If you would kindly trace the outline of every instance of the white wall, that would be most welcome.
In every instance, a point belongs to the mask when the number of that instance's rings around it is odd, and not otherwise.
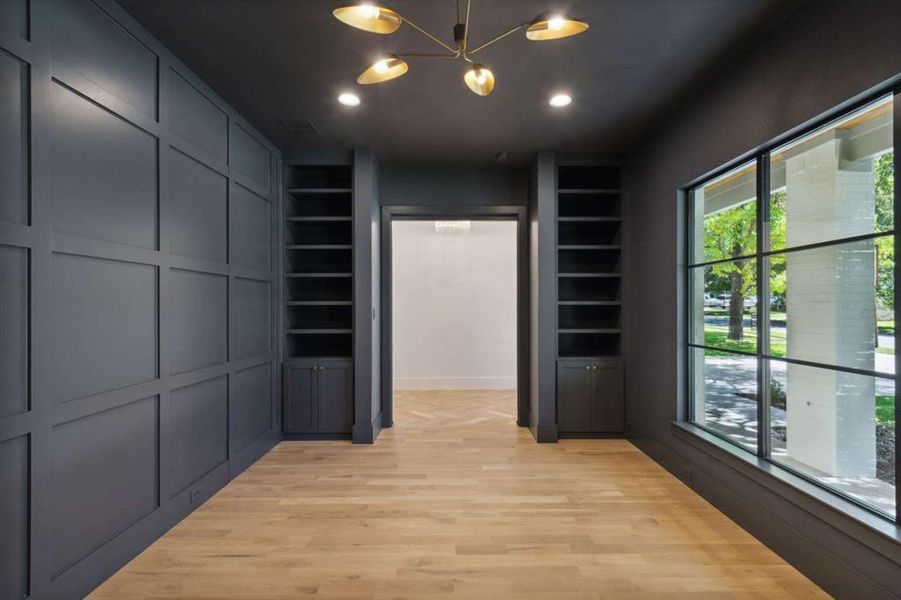
[[[393,226],[392,269],[394,369],[395,389],[514,389],[516,385],[516,221],[472,221],[469,232],[436,232],[434,221],[394,221]]]

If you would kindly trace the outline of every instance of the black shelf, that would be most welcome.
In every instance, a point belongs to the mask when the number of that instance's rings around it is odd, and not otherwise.
[[[286,191],[291,194],[302,195],[336,194],[348,194],[352,193],[352,188],[298,188],[287,188]]]
[[[287,301],[286,306],[351,306],[353,301],[327,300],[322,300],[318,301],[312,300],[314,301]]]
[[[287,272],[285,277],[292,278],[350,278],[353,274],[349,272]]]
[[[287,302],[335,301],[352,302],[352,277],[332,278],[304,278],[288,277],[286,281],[286,298]]]
[[[338,193],[352,190],[352,169],[350,165],[290,165],[286,171],[286,189],[291,190],[321,190],[326,189]]]
[[[337,221],[333,220],[304,220],[300,221],[286,220],[286,244],[291,245],[345,245],[352,244],[352,223],[350,219]]]
[[[616,305],[558,305],[558,326],[560,332],[571,332],[588,331],[598,333],[617,333],[621,332],[620,306]]]
[[[621,217],[593,216],[570,216],[568,217],[558,217],[558,222],[617,222],[621,221]]]
[[[621,250],[622,246],[618,244],[571,244],[567,245],[557,245],[558,250]]]
[[[347,328],[348,329],[311,328],[309,329],[288,329],[287,332],[289,335],[318,334],[351,334],[353,329]]]
[[[290,222],[316,222],[347,221],[352,221],[352,216],[293,216],[286,219]]]
[[[580,333],[558,332],[558,356],[563,357],[609,357],[620,356],[620,333]]]
[[[291,165],[286,170],[285,229],[285,358],[316,357],[352,357],[353,341],[353,212],[352,169],[351,165]]]
[[[353,253],[351,248],[344,248],[311,247],[312,248],[296,249],[287,253],[285,259],[285,268],[288,273],[352,273],[353,267]]]
[[[353,339],[352,334],[319,333],[294,333],[286,335],[286,358],[319,357],[352,357]]]
[[[617,188],[558,188],[558,195],[612,195],[621,193],[621,189]]]
[[[352,244],[290,244],[285,246],[286,250],[340,250],[344,249],[349,250],[353,248]]]
[[[619,167],[578,164],[558,166],[557,215],[557,273],[558,277],[557,330],[559,357],[616,357],[620,355],[622,327],[621,317],[622,255],[622,200]]]
[[[573,164],[571,165],[558,165],[557,184],[558,190],[568,191],[573,190],[621,190],[621,170],[619,166],[613,165],[593,165]]]

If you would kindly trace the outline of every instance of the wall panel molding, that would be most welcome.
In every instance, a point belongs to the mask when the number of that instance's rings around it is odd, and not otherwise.
[[[5,533],[0,560],[0,597],[82,597],[272,447],[280,439],[278,370],[273,342],[278,322],[276,272],[280,259],[275,247],[281,157],[279,151],[112,0],[5,0],[0,3],[0,261],[2,318],[14,319],[17,327],[0,326],[0,476],[11,492],[0,497],[0,529]]]

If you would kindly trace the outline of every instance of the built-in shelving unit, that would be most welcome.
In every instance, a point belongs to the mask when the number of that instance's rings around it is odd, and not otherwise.
[[[285,219],[285,358],[326,357],[351,357],[353,353],[353,210],[352,167],[348,165],[289,165],[286,172]]]
[[[621,182],[620,167],[592,164],[559,164],[557,168],[557,217],[558,357],[619,357],[621,352],[622,227]]]

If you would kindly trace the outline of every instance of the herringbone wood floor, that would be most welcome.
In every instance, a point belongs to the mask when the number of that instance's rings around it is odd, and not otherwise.
[[[395,428],[384,431],[375,446],[354,446],[345,442],[283,442],[94,592],[93,598],[233,598],[452,599],[747,598],[818,597],[824,594],[799,573],[624,440],[569,440],[547,445],[536,445],[527,430],[515,427],[515,396],[512,392],[470,391],[462,392],[398,392]]]

